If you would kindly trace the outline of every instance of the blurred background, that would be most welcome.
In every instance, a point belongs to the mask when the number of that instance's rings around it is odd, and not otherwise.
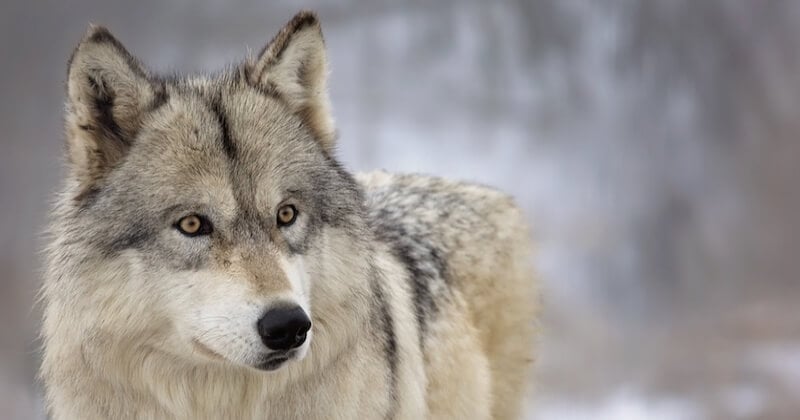
[[[61,123],[67,58],[90,22],[107,24],[135,55],[158,72],[217,70],[265,44],[300,7],[314,8],[321,15],[331,63],[331,95],[340,132],[340,157],[350,168],[424,172],[494,185],[514,194],[529,216],[538,246],[537,262],[542,273],[545,305],[535,387],[529,399],[526,419],[791,419],[800,417],[800,278],[800,2],[707,0],[641,1],[388,1],[210,1],[5,1],[0,6],[0,107],[0,418],[42,419],[40,393],[34,379],[38,361],[36,337],[39,311],[31,308],[40,282],[40,249],[50,198],[63,177]]]

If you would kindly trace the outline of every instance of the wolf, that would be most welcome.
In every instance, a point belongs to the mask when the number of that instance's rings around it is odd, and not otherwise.
[[[44,283],[41,373],[49,416],[55,419],[506,419],[518,418],[532,363],[538,305],[537,280],[531,261],[531,242],[523,213],[508,195],[487,187],[426,176],[385,173],[350,174],[336,158],[334,128],[327,92],[327,60],[320,23],[314,13],[305,10],[297,15],[258,53],[216,74],[165,77],[152,74],[105,28],[92,25],[68,61],[66,121],[67,174],[52,213]]]

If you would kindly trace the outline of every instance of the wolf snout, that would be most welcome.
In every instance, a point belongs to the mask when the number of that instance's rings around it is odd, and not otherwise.
[[[284,307],[271,309],[264,314],[257,322],[257,329],[263,343],[271,350],[279,350],[284,351],[299,347],[304,343],[312,324],[304,310],[298,306]]]

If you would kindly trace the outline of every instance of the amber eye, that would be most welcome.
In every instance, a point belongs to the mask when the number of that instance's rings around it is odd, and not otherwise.
[[[211,223],[205,217],[197,215],[189,215],[180,219],[175,226],[181,233],[187,236],[191,236],[206,235],[211,233],[213,229]]]
[[[293,205],[285,205],[278,209],[277,216],[277,220],[278,226],[288,226],[294,223],[296,219],[298,213],[296,209]]]

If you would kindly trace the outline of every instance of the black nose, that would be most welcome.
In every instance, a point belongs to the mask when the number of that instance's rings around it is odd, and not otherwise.
[[[267,347],[273,350],[289,350],[300,346],[305,342],[307,333],[311,327],[311,321],[306,314],[303,309],[298,306],[292,307],[270,309],[257,323],[257,328],[263,342]]]

